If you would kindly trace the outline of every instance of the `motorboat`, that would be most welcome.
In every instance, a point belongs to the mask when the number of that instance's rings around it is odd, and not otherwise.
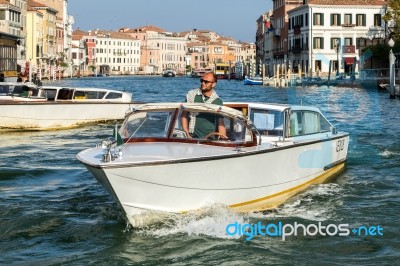
[[[162,74],[163,77],[174,77],[176,76],[176,72],[173,70],[167,69],[169,70],[164,70]]]
[[[304,85],[325,85],[327,84],[327,80],[325,80],[320,77],[304,77],[301,79],[301,83]]]
[[[44,95],[44,91],[39,87],[35,84],[31,82],[24,83],[16,82],[0,82],[0,102],[7,101],[45,101],[47,100]]]
[[[276,84],[276,78],[275,76],[271,76],[269,77],[265,77],[262,82],[262,85],[269,86],[275,86]]]
[[[213,69],[211,68],[197,68],[192,71],[190,76],[194,78],[201,78],[204,74],[209,72],[213,72]]]
[[[244,80],[244,85],[263,85],[263,80],[261,76],[248,77],[246,76]]]
[[[60,129],[76,127],[84,124],[108,121],[123,120],[125,116],[135,104],[132,100],[132,94],[128,92],[98,88],[80,88],[49,86],[38,87],[33,85],[17,84],[2,84],[1,82],[0,87],[4,93],[0,93],[0,130],[43,130]],[[28,90],[28,94],[24,93]]]
[[[222,106],[198,103],[151,103],[139,105],[127,115],[125,120],[113,136],[102,141],[95,147],[84,150],[77,154],[77,158],[121,205],[131,225],[135,227],[147,224],[143,219],[147,213],[154,214],[182,213],[199,210],[214,204],[221,204],[240,212],[250,212],[266,210],[275,208],[294,195],[306,189],[312,185],[324,182],[340,173],[344,169],[347,158],[349,139],[348,133],[338,131],[316,107],[289,105],[239,102],[226,104]],[[205,116],[223,119],[227,133],[211,132],[202,138],[189,137],[182,128],[181,117],[189,114],[192,119]]]

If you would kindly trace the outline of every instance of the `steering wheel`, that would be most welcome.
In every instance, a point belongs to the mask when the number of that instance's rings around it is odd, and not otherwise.
[[[219,140],[219,139],[228,140],[229,138],[225,135],[218,132],[212,132],[208,134],[205,137],[205,139],[210,139],[212,137],[216,136],[216,139]]]

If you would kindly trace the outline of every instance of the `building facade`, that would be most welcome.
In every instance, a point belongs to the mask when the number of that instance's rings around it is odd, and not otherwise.
[[[26,47],[26,57],[28,61],[32,64],[38,64],[41,57],[42,59],[43,49],[43,14],[39,12],[35,9],[28,7],[27,14],[27,24]]]
[[[257,20],[257,34],[258,38],[256,46],[256,60],[262,64],[265,69],[265,76],[273,76],[274,74],[273,62],[274,54],[274,29],[272,23],[274,19],[272,10],[267,12]]]
[[[141,40],[141,59],[140,74],[160,74],[167,69],[172,69],[179,73],[186,73],[186,40],[177,34],[169,32],[155,26],[144,26],[139,28],[131,29],[125,28],[118,31],[126,33],[132,37]]]
[[[118,32],[95,29],[87,32],[79,30],[74,31],[72,40],[73,44],[72,51],[72,57],[75,74],[82,73],[82,75],[119,75],[138,74],[140,70],[140,41],[135,38],[132,38],[129,34]]]
[[[71,50],[72,30],[72,26],[74,22],[73,17],[68,14],[68,0],[37,0],[35,1],[45,5],[58,11],[56,19],[57,29],[57,35],[56,33],[57,38],[56,53],[59,58],[59,61],[66,62],[71,61]]]
[[[345,75],[351,75],[366,67],[372,67],[372,63],[365,59],[362,55],[363,49],[370,45],[386,43],[389,35],[388,28],[383,18],[386,12],[387,0],[338,0],[333,2],[328,0],[273,0],[273,10],[262,15],[257,21],[257,32],[256,36],[257,52],[257,59],[262,55],[266,71],[266,75],[270,76],[274,75],[278,66],[281,72],[285,72],[289,69],[294,72],[309,76],[320,74],[325,75],[330,72]],[[263,45],[257,43],[262,39]],[[264,26],[264,36],[261,33]]]
[[[231,68],[235,67],[236,63],[240,62],[241,64],[246,60],[255,62],[255,53],[254,44],[241,43],[231,38],[222,36],[217,33],[211,31],[194,29],[190,31],[180,33],[180,36],[185,37],[188,46],[187,53],[188,63],[192,69],[201,68],[213,69],[216,70],[216,66],[222,66]]]
[[[210,62],[209,53],[209,48],[207,44],[194,42],[189,42],[187,45],[187,54],[186,52],[187,65],[191,66],[191,69],[201,68],[205,68],[210,67],[209,62]]]
[[[272,0],[273,4],[273,17],[271,20],[271,25],[273,37],[273,65],[287,65],[288,43],[288,11],[303,4],[303,0]]]
[[[31,71],[33,71],[38,75],[39,79],[45,77],[49,79],[53,77],[57,67],[58,58],[57,51],[57,29],[56,18],[58,11],[55,9],[39,2],[31,0],[28,0],[28,8],[27,15],[28,21],[27,23],[29,32],[27,34],[27,59],[32,68],[29,72],[29,78],[30,80],[32,75]]]
[[[18,74],[24,66],[23,65],[25,54],[25,40],[26,10],[27,8],[26,1],[18,0],[0,0],[0,59],[1,57],[0,66],[0,70],[1,80],[12,81],[16,80]]]
[[[365,47],[373,38],[385,38],[385,23],[382,18],[386,12],[381,0],[372,0],[367,3],[363,0],[352,0],[354,1],[338,0],[331,4],[323,0],[311,0],[311,1],[288,12],[289,17],[288,32],[288,63],[295,71],[299,68],[310,75],[322,73],[326,75],[331,67],[331,72],[342,73],[349,75],[363,68],[363,63],[360,59],[361,49]]]

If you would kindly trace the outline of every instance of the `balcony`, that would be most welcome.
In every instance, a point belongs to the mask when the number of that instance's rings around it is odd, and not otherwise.
[[[301,26],[299,25],[295,25],[293,28],[293,34],[296,35],[300,35],[301,33]]]
[[[301,46],[292,46],[291,51],[293,54],[300,54],[302,51]]]
[[[354,54],[355,52],[355,46],[353,45],[344,45],[343,48],[343,54]]]

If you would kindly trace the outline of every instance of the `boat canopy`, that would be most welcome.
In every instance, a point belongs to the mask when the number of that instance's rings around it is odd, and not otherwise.
[[[213,104],[203,103],[146,103],[148,104],[139,105],[135,107],[133,111],[149,110],[166,109],[164,110],[171,109],[184,109],[187,111],[192,111],[196,110],[203,111],[207,111],[212,113],[216,113],[225,114],[230,116],[234,116],[243,117],[243,119],[246,119],[241,112],[235,109],[225,106],[221,106]]]

